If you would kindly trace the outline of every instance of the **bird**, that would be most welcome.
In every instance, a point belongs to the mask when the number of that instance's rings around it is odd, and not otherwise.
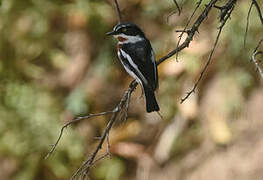
[[[118,57],[122,64],[124,68],[128,73],[131,76],[141,85],[143,93],[145,97],[146,105],[146,111],[149,113],[155,111],[159,111],[160,109],[155,96],[155,91],[158,87],[158,71],[157,66],[155,60],[155,55],[149,40],[146,37],[143,31],[135,24],[127,22],[123,22],[114,26],[113,30],[105,35],[111,35],[115,37],[118,41],[117,47],[117,51]]]

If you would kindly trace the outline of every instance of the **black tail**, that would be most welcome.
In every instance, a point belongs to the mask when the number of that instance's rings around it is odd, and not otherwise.
[[[154,91],[153,90],[149,90],[145,89],[144,91],[145,91],[146,104],[146,108],[147,112],[159,111],[160,109],[155,97]]]

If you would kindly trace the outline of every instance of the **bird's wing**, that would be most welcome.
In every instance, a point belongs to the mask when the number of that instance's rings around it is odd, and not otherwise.
[[[142,85],[144,85],[148,86],[148,81],[145,76],[139,68],[138,66],[129,54],[127,54],[124,50],[120,49],[118,53],[118,55],[120,59],[122,64],[127,72],[134,78]]]
[[[149,41],[142,41],[133,45],[129,45],[123,46],[122,50],[126,55],[127,58],[132,66],[137,72],[138,76],[144,84],[145,85],[149,88],[153,89],[154,91],[158,86],[158,73],[155,60],[155,57]]]

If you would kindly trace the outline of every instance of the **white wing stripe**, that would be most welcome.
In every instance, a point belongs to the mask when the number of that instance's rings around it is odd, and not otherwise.
[[[141,80],[147,85],[148,85],[148,81],[146,79],[143,75],[138,68],[138,66],[134,63],[129,55],[124,51],[120,49],[120,53],[122,54],[124,58],[126,58],[132,67],[136,70],[139,75],[141,79],[139,80]]]
[[[153,50],[151,50],[151,58],[152,62],[154,65],[154,74],[155,82],[157,83],[156,86],[158,86],[158,77],[157,68],[155,60],[155,56],[154,55]]]

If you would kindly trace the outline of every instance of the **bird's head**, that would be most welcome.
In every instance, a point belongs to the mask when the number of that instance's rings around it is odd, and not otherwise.
[[[143,32],[137,25],[130,23],[119,23],[121,24],[117,24],[113,29],[114,30],[105,34],[108,35],[112,35],[116,38],[118,39],[119,43],[132,43],[146,39],[145,38],[145,36]]]

